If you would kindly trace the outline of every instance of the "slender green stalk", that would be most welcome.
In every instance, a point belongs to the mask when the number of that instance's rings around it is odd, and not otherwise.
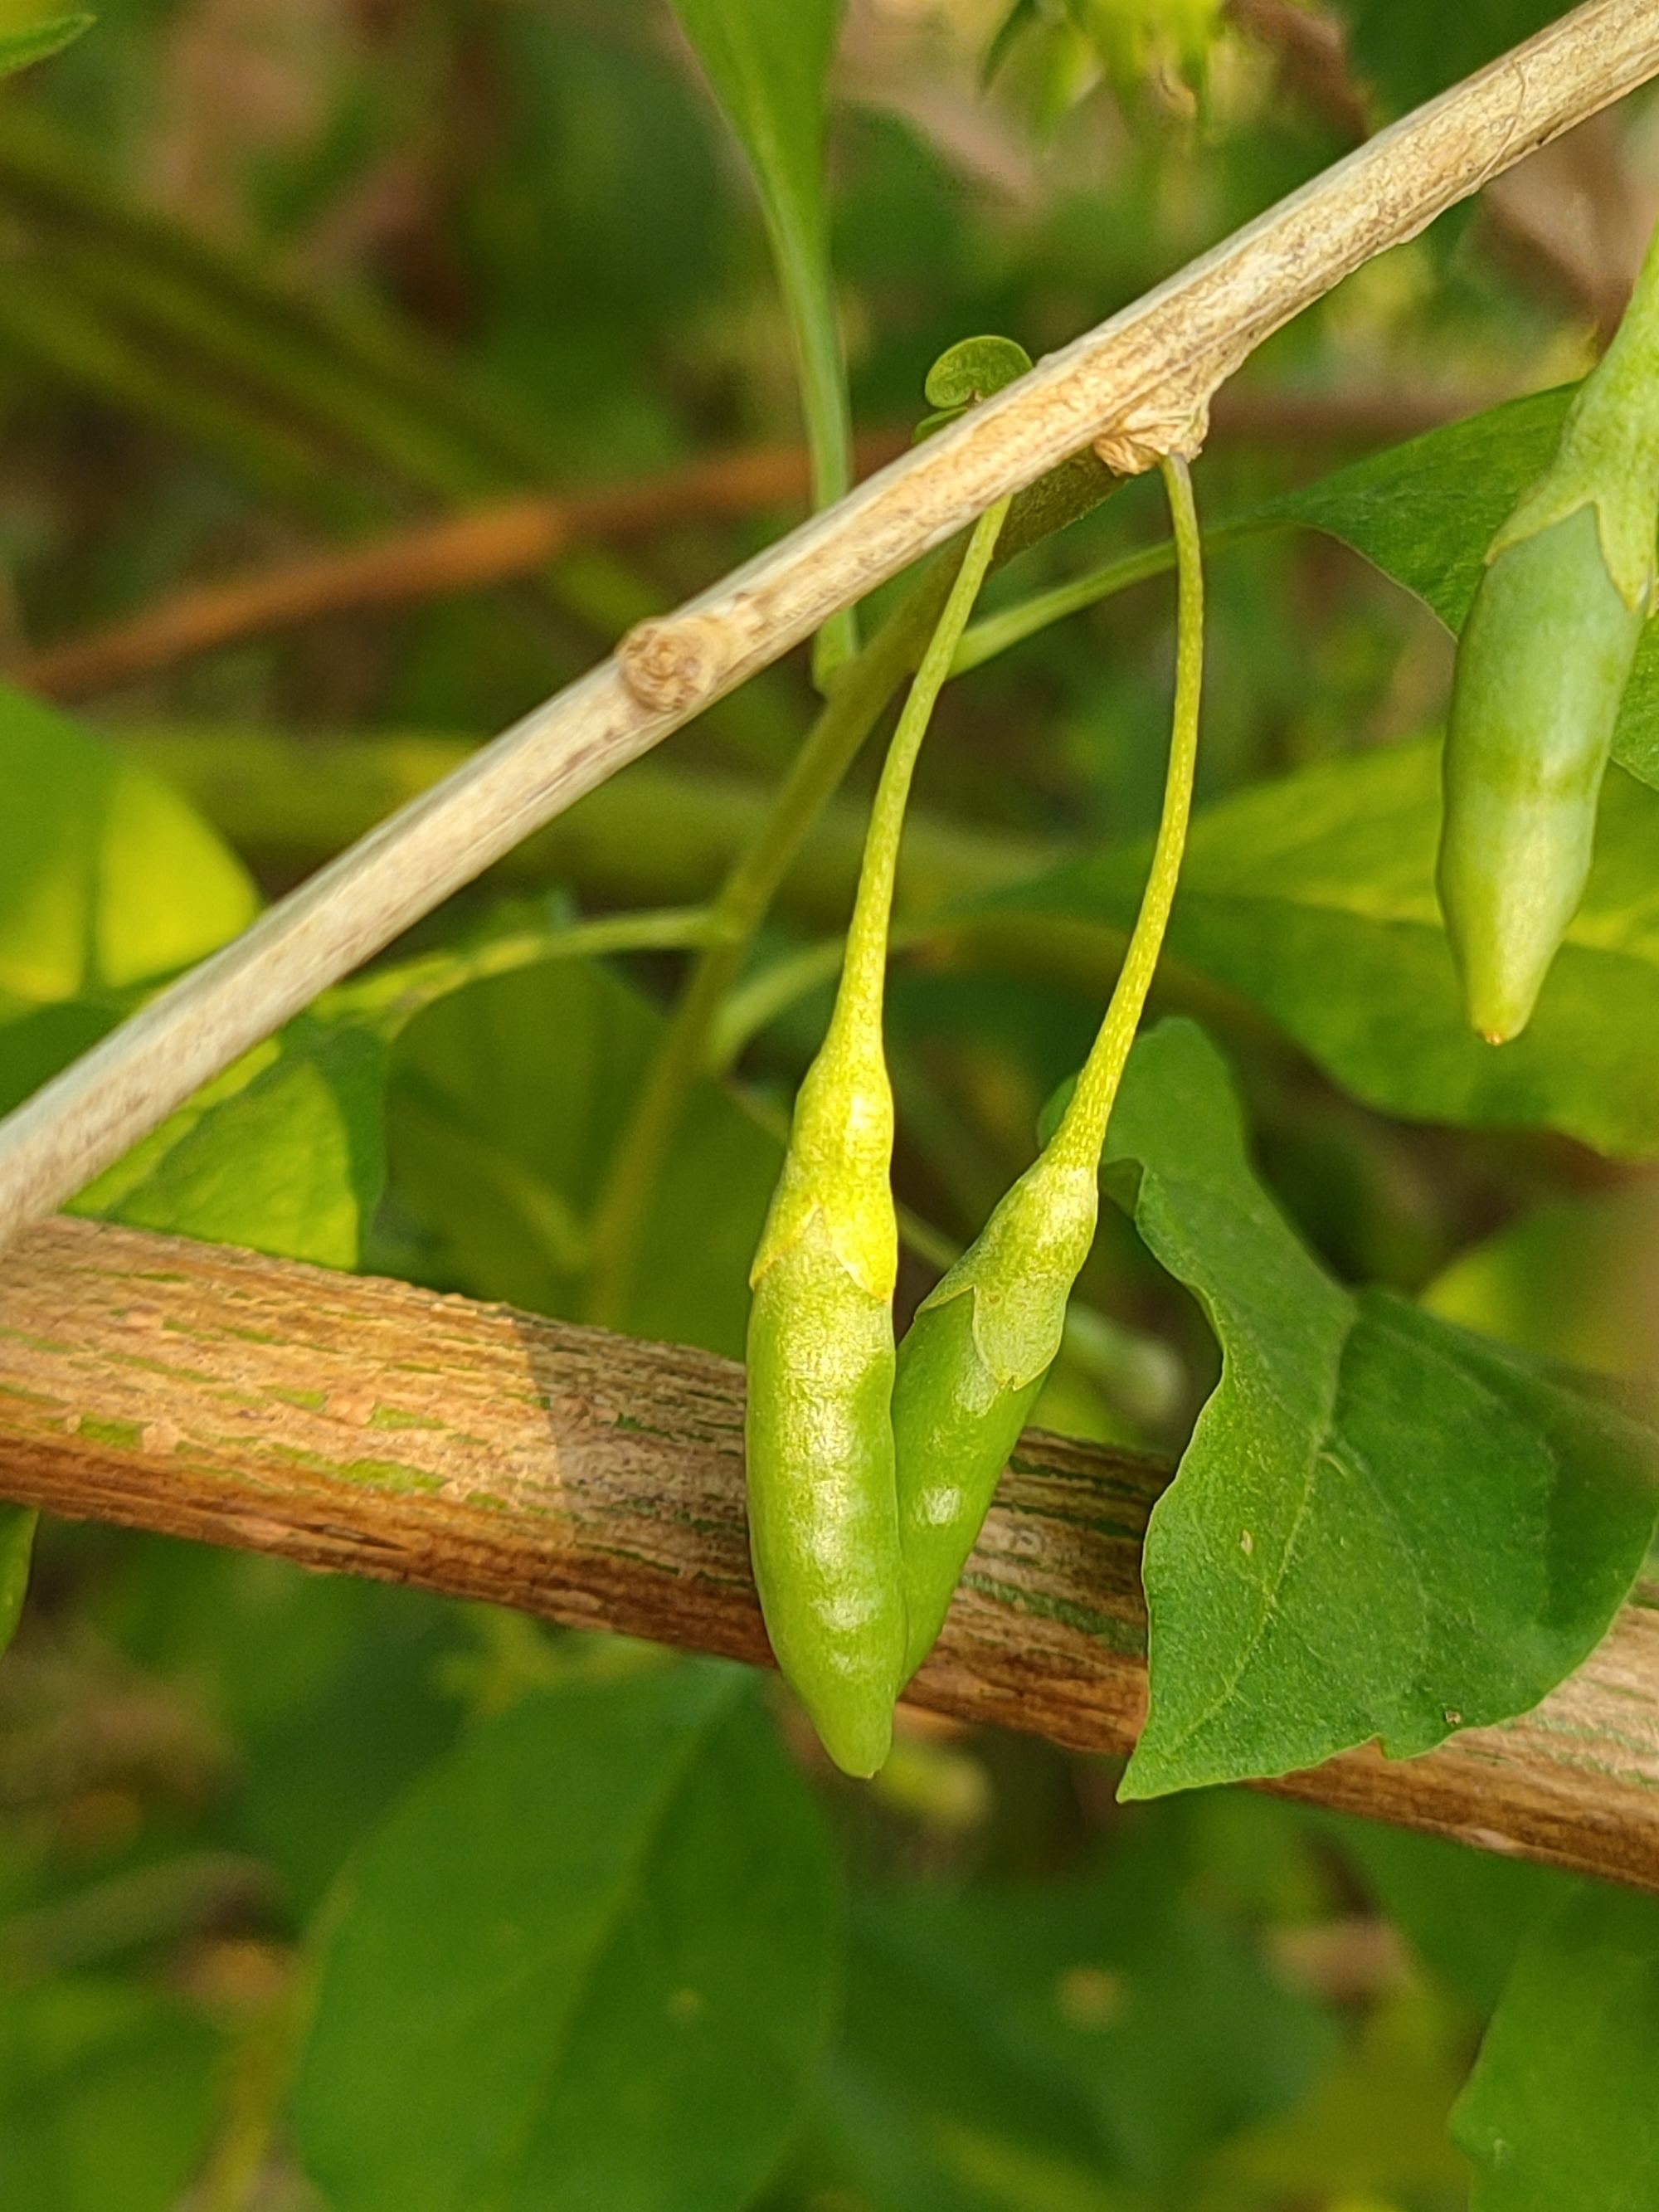
[[[827,276],[828,247],[802,238],[769,196],[769,229],[798,354],[799,389],[811,463],[814,509],[826,509],[845,495],[852,483],[852,432],[842,343]],[[813,644],[813,679],[823,691],[858,651],[857,611],[852,606],[841,609],[820,630]]]
[[[1086,1163],[1091,1173],[1103,1146],[1110,1111],[1158,963],[1178,880],[1189,818],[1196,754],[1203,664],[1203,550],[1187,463],[1170,456],[1160,463],[1171,509],[1179,576],[1177,669],[1171,743],[1163,810],[1147,882],[1123,964],[1104,1019],[1049,1148],[1054,1156]]]
[[[502,933],[475,945],[447,949],[358,976],[332,988],[314,1003],[325,1018],[353,1018],[398,1027],[463,986],[562,959],[599,957],[626,951],[679,950],[710,943],[717,926],[707,907],[647,910]]]
[[[915,1671],[933,1645],[1003,1468],[1063,1344],[1066,1304],[1095,1237],[1099,1209],[1098,1162],[1112,1103],[1159,954],[1183,849],[1193,786],[1202,661],[1201,543],[1185,462],[1170,458],[1162,464],[1173,516],[1180,576],[1177,673],[1170,763],[1163,815],[1140,910],[1101,1030],[1059,1127],[1036,1161],[1002,1196],[974,1244],[923,1302],[896,1356],[890,1410],[906,1629],[905,1678]]]
[[[845,962],[847,939],[843,933],[811,944],[770,964],[732,990],[723,1002],[708,1042],[705,1068],[714,1075],[725,1073],[756,1034],[809,993],[835,981]],[[895,923],[889,930],[889,953],[899,951],[950,925],[937,916],[917,924]]]
[[[842,675],[760,824],[726,878],[712,908],[712,939],[699,956],[610,1168],[592,1220],[592,1243],[596,1262],[587,1303],[588,1317],[603,1326],[619,1326],[630,1293],[639,1237],[671,1142],[693,1087],[705,1069],[709,1036],[727,993],[742,970],[756,932],[805,838],[902,677],[923,650],[948,593],[948,566],[932,568]]]
[[[839,1025],[874,1022],[878,1034],[888,950],[888,935],[901,836],[915,766],[940,690],[950,676],[954,653],[988,568],[1010,502],[1006,498],[980,517],[945,609],[913,683],[889,749],[873,804],[866,851],[848,938],[842,982],[831,1025],[832,1036]]]
[[[904,705],[877,787],[837,998],[825,1037],[797,1092],[787,1148],[751,1268],[744,1434],[749,1529],[756,1583],[774,1654],[836,1764],[851,1775],[871,1776],[886,1759],[906,1644],[890,1406],[896,1366],[891,1304],[897,1269],[897,1227],[890,1182],[894,1109],[882,1036],[887,930],[906,804],[921,742],[1009,507],[1005,499],[981,518]]]
[[[951,672],[954,676],[968,672],[1054,623],[1146,580],[1167,573],[1177,565],[1177,544],[1173,538],[1117,559],[1026,599],[972,625],[963,637]],[[1203,534],[1203,547],[1206,553],[1285,526],[1277,517],[1244,517],[1212,527]]]
[[[816,821],[900,681],[919,663],[949,593],[957,556],[942,554],[839,678],[786,781],[714,903],[720,938],[700,956],[613,1158],[592,1221],[593,1273],[587,1304],[588,1318],[606,1326],[618,1326],[626,1310],[639,1236],[676,1127],[693,1087],[707,1066],[708,1042],[726,994],[740,975],[758,926]],[[1116,481],[1091,456],[1070,461],[1014,499],[995,551],[998,564],[1083,516],[1106,497]]]

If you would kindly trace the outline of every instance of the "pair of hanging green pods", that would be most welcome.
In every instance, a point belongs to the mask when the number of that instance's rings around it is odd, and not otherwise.
[[[1550,966],[1582,899],[1591,861],[1599,797],[1620,708],[1653,597],[1659,508],[1659,234],[1656,231],[1620,331],[1572,402],[1554,458],[1495,536],[1460,642],[1443,766],[1444,808],[1438,870],[1439,896],[1471,1024],[1491,1042],[1510,1041],[1527,1025]]]
[[[902,815],[920,744],[995,548],[1007,501],[980,519],[897,726],[878,788],[836,1005],[825,1040],[798,1094],[788,1151],[751,1272],[746,1448],[751,1556],[773,1651],[837,1765],[858,1777],[873,1774],[888,1755],[896,1699],[934,1641],[1005,1464],[1059,1350],[1068,1297],[1095,1234],[1098,1162],[1111,1105],[1158,958],[1177,876],[1190,803],[1202,664],[1202,586],[1198,526],[1184,462],[1164,462],[1181,568],[1176,719],[1164,811],[1143,904],[1103,1024],[1063,1118],[1037,1160],[1005,1195],[975,1244],[933,1290],[896,1350],[890,1310],[897,1265],[896,1222],[890,1182],[894,1113],[881,1036],[887,936]],[[951,349],[929,375],[930,428],[1030,367],[1010,341],[979,339]]]

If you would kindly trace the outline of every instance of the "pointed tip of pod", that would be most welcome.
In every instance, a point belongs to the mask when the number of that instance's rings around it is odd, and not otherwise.
[[[1472,963],[1463,963],[1462,993],[1465,1016],[1476,1035],[1489,1046],[1502,1046],[1519,1037],[1529,1024],[1550,963],[1547,960],[1500,967],[1498,973],[1471,973]]]
[[[1554,912],[1540,910],[1544,902],[1519,895],[1499,882],[1472,887],[1443,864],[1440,878],[1440,897],[1466,1018],[1471,1029],[1489,1045],[1512,1042],[1528,1027],[1572,912],[1564,899]]]
[[[886,1763],[892,1741],[891,1711],[890,1707],[884,1722],[877,1723],[872,1716],[866,1715],[864,1725],[849,1728],[843,1715],[826,1726],[827,1716],[811,1715],[822,1745],[836,1767],[853,1779],[871,1781]]]
[[[1525,1030],[1531,1018],[1537,994],[1535,990],[1522,1000],[1517,996],[1504,1003],[1483,1002],[1472,992],[1465,993],[1465,1012],[1471,1028],[1485,1044],[1498,1047],[1513,1042]]]

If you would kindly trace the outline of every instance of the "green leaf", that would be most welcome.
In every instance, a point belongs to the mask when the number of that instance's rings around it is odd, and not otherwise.
[[[56,711],[0,683],[0,1010],[129,988],[161,977],[215,949],[252,920],[260,902],[246,871],[202,819],[166,786]]]
[[[0,682],[0,1113],[8,1112],[113,1025],[118,1006],[82,994],[119,991],[156,977],[210,951],[253,919],[259,900],[247,872],[209,826],[163,783],[58,713]],[[0,1650],[11,1639],[26,1593],[36,1515],[0,1506]],[[62,22],[0,40],[0,72],[17,46],[58,31],[58,46],[75,33]]]
[[[73,999],[53,1001],[0,1023],[0,1114],[8,1114],[48,1079],[106,1035],[121,1018],[117,1003]]]
[[[131,1535],[109,1555],[94,1616],[96,1631],[152,1678],[179,1685],[234,1749],[229,1793],[211,1811],[215,1843],[252,1853],[278,1873],[285,1898],[301,1914],[313,1909],[351,1851],[434,1762],[453,1747],[462,1717],[450,1677],[457,1656],[471,1644],[471,1624],[507,1619],[532,1638],[540,1633],[530,1621],[349,1576],[313,1574],[283,1559],[155,1537]]]
[[[1492,2012],[1521,1945],[1531,1928],[1576,1889],[1571,1878],[1551,1868],[1374,1821],[1322,1812],[1307,1815],[1316,1832],[1333,1839],[1353,1864],[1387,1917],[1443,1984],[1485,2015]]]
[[[416,1228],[404,1265],[450,1288],[579,1318],[585,1291],[586,1220],[663,1031],[663,1018],[603,965],[571,963],[482,981],[447,999],[412,1022],[394,1052],[388,1112],[391,1205]],[[625,1322],[631,1333],[741,1355],[748,1309],[748,1269],[783,1156],[781,1142],[757,1126],[718,1085],[699,1083],[659,1178]]]
[[[1301,2107],[1231,2140],[1207,2163],[1182,2212],[1285,2212],[1285,2207],[1318,2206],[1337,2212],[1373,2212],[1404,2206],[1448,2212],[1466,2202],[1468,2167],[1446,2136],[1446,2118],[1467,2068],[1468,2014],[1420,1984],[1392,1991],[1366,2012],[1343,2056]]]
[[[1659,1312],[1653,1296],[1653,1256],[1659,1245],[1659,1190],[1644,1180],[1588,1198],[1556,1200],[1540,1205],[1494,1236],[1461,1254],[1421,1294],[1422,1304],[1444,1318],[1502,1340],[1541,1360],[1644,1382],[1659,1376]]]
[[[1462,0],[1449,8],[1440,0],[1340,0],[1340,8],[1352,27],[1352,53],[1358,70],[1395,112],[1412,106],[1477,70],[1564,12],[1560,0]]]
[[[1018,343],[995,333],[959,340],[936,359],[924,382],[924,395],[929,405],[940,412],[961,410],[992,396],[1030,371],[1030,356]]]
[[[1659,2197],[1659,1902],[1650,1897],[1597,1887],[1587,1889],[1536,1929],[1522,1949],[1483,2045],[1473,2075],[1453,2114],[1451,2132],[1477,2166],[1472,2212],[1648,2212]]]
[[[339,1268],[357,1264],[362,1234],[384,1182],[382,1108],[386,1068],[386,1042],[369,1027],[303,1015],[234,1064],[79,1194],[71,1210]]]
[[[846,2024],[802,2143],[775,2194],[775,2207],[851,2202],[887,2212],[1109,2212],[1188,2199],[1184,2184],[1196,2164],[1236,2132],[1296,2107],[1336,2053],[1339,2039],[1313,2006],[1275,1981],[1233,1915],[1205,1893],[1212,1868],[1194,1844],[1194,1806],[1180,1802],[1146,1809],[1121,1826],[1104,1865],[1056,1882],[955,1890],[917,1882],[864,1893],[854,1907]]]
[[[15,1632],[27,1589],[30,1564],[39,1513],[32,1509],[9,1504],[0,1504],[0,1651],[3,1651]]]
[[[0,78],[13,73],[64,49],[92,27],[96,19],[91,13],[73,13],[15,29],[0,30]]]
[[[159,1990],[88,1977],[6,1991],[0,1998],[0,2212],[173,2212],[204,2153],[210,2124],[221,2038]]]
[[[675,13],[705,70],[726,118],[743,145],[758,190],[798,352],[802,398],[813,463],[815,506],[827,507],[842,495],[851,483],[851,431],[844,363],[836,314],[823,171],[827,78],[841,25],[842,0],[674,0]],[[856,626],[851,609],[831,618],[815,655],[815,674],[822,683],[856,649]]]
[[[1277,499],[1255,514],[1315,526],[1342,539],[1425,599],[1452,631],[1460,629],[1473,600],[1490,542],[1523,494],[1549,465],[1576,386],[1530,395],[1425,434]]]
[[[1297,2103],[1334,2045],[1313,2008],[1273,1984],[1244,1942],[1217,1917],[1188,1903],[1146,1840],[1103,1880],[1038,1891],[1001,1891],[959,1896],[913,1890],[862,1910],[849,2003],[849,2050],[870,2079],[933,2114],[934,2130],[961,2154],[971,2141],[1065,2156],[1103,2179],[1164,2186],[1233,2130]]]
[[[1455,634],[1467,617],[1492,539],[1522,496],[1549,464],[1576,386],[1526,397],[1423,435],[1266,505],[1250,518],[1252,522],[1279,520],[1307,523],[1343,540],[1424,600]],[[1614,742],[1614,759],[1650,784],[1659,785],[1659,624],[1648,625],[1621,707]]]
[[[767,2175],[793,2123],[828,2032],[836,1978],[836,1892],[827,1842],[811,1799],[781,1750],[750,1674],[707,1662],[529,1699],[479,1731],[416,1789],[356,1863],[340,1898],[298,2087],[297,2119],[304,2157],[337,2212],[736,2212]]]
[[[1461,1726],[1488,1723],[1531,1708],[1593,1649],[1612,1620],[1645,1555],[1659,1502],[1651,1433],[1559,1388],[1500,1351],[1382,1291],[1347,1292],[1327,1274],[1281,1218],[1249,1168],[1240,1110],[1224,1061],[1194,1024],[1171,1020],[1136,1043],[1108,1134],[1106,1187],[1132,1193],[1135,1224],[1156,1257],[1199,1297],[1222,1345],[1223,1376],[1149,1524],[1143,1568],[1150,1613],[1150,1716],[1121,1785],[1127,1797],[1301,1769],[1376,1736],[1394,1757],[1425,1752]]]
[[[77,1196],[72,1210],[338,1267],[355,1267],[385,1182],[384,1107],[388,1056],[392,1042],[419,1013],[483,980],[574,954],[598,932],[627,930],[623,922],[582,927],[544,921],[374,969],[335,989],[209,1084]],[[25,1095],[109,1026],[113,1014],[97,1003],[73,1000],[46,1007],[0,1027],[0,1102]]]
[[[1608,775],[1590,883],[1525,1035],[1498,1049],[1476,1038],[1465,1021],[1432,882],[1440,810],[1438,746],[1426,742],[1329,761],[1233,796],[1195,818],[1168,939],[1171,953],[1260,1006],[1346,1090],[1399,1116],[1480,1127],[1551,1127],[1616,1157],[1659,1154],[1659,799],[1618,771]],[[1145,872],[1145,853],[1133,850],[1079,866],[1006,896],[1009,907],[1125,925],[1133,918]]]

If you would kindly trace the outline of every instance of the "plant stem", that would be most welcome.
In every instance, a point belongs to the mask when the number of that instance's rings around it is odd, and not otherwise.
[[[845,495],[852,483],[852,431],[842,343],[830,281],[827,240],[802,240],[781,207],[772,206],[769,194],[769,227],[798,354],[799,388],[812,466],[814,508],[823,511]],[[830,616],[813,641],[812,672],[815,683],[823,692],[859,650],[857,607],[848,605]]]
[[[638,1239],[672,1136],[694,1085],[709,1068],[711,1037],[725,998],[741,972],[759,923],[853,758],[905,674],[917,668],[939,620],[963,556],[948,549],[932,564],[872,638],[844,668],[773,803],[728,875],[711,909],[712,940],[697,960],[611,1164],[591,1224],[594,1269],[587,1302],[587,1318],[616,1327],[627,1304]],[[1113,480],[1097,461],[1074,455],[1012,500],[994,550],[997,565],[1090,512],[1109,492]]]
[[[363,975],[331,988],[314,1003],[319,1014],[375,1024],[393,1035],[420,1012],[466,985],[559,960],[599,957],[621,952],[685,949],[708,944],[715,928],[709,908],[692,907],[645,910],[506,933],[474,945],[448,949]]]
[[[727,878],[711,910],[711,941],[698,959],[612,1163],[592,1223],[592,1275],[586,1317],[602,1326],[620,1326],[631,1288],[638,1237],[670,1144],[694,1084],[707,1072],[712,1037],[724,1000],[742,969],[756,931],[793,860],[924,637],[929,639],[888,757],[878,791],[870,842],[890,831],[891,846],[877,885],[862,872],[848,942],[848,963],[871,957],[866,945],[853,951],[861,928],[868,938],[879,908],[878,959],[883,964],[896,860],[897,834],[916,751],[994,548],[1009,503],[1006,499],[981,518],[953,580],[945,566],[931,569],[859,657],[845,669],[757,833]],[[895,756],[904,761],[901,788],[893,784]]]
[[[638,1238],[668,1150],[692,1088],[705,1069],[710,1036],[726,995],[742,970],[756,932],[804,842],[907,669],[915,665],[949,592],[949,562],[933,567],[842,674],[757,830],[730,871],[710,910],[710,942],[701,951],[613,1158],[592,1218],[591,1244],[596,1261],[587,1302],[587,1318],[607,1327],[619,1324],[631,1286]]]
[[[1203,550],[1187,463],[1172,455],[1160,463],[1171,510],[1179,574],[1177,669],[1170,750],[1163,809],[1148,878],[1122,967],[1101,1027],[1049,1149],[1086,1161],[1092,1169],[1103,1146],[1110,1111],[1159,957],[1179,876],[1190,812],[1201,696],[1204,641]]]
[[[916,760],[957,648],[991,561],[1011,501],[1004,497],[979,519],[942,614],[914,680],[887,753],[872,807],[836,1003],[824,1049],[830,1051],[835,1035],[874,1024],[878,1050],[888,950],[888,934],[903,822]]]
[[[954,676],[967,672],[1063,618],[1177,567],[1177,542],[1172,538],[1123,556],[1032,596],[972,625],[963,638],[951,672]],[[1213,526],[1203,534],[1205,553],[1285,526],[1282,517],[1248,515]]]

